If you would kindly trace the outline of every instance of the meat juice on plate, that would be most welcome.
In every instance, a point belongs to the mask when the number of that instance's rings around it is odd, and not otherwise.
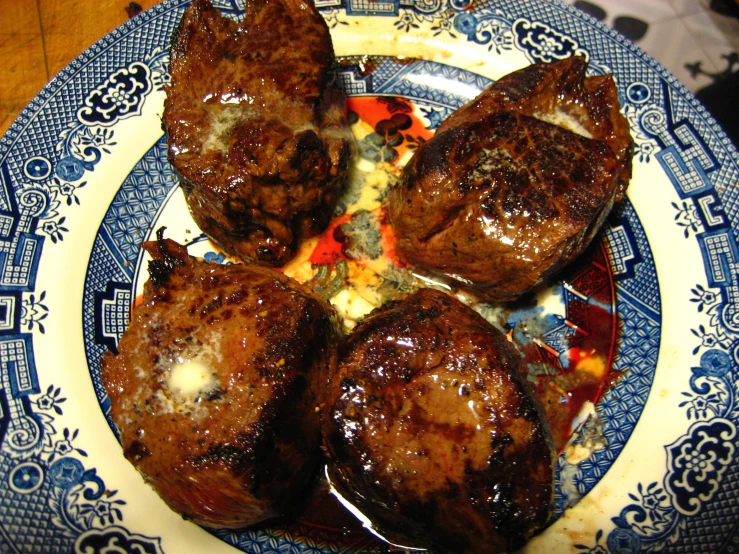
[[[596,440],[587,453],[580,447],[566,448],[575,428],[589,417],[597,400],[620,375],[612,366],[618,326],[615,308],[615,291],[605,243],[597,240],[552,284],[513,304],[487,304],[435,276],[421,274],[406,267],[394,257],[394,234],[383,213],[382,204],[389,190],[396,182],[405,164],[419,144],[429,139],[433,133],[425,127],[421,109],[408,100],[392,97],[367,96],[348,98],[349,118],[358,147],[346,189],[339,201],[336,216],[325,232],[302,243],[295,259],[282,269],[287,274],[310,285],[329,300],[343,317],[347,329],[352,329],[360,318],[387,301],[401,298],[422,286],[432,286],[453,294],[476,310],[494,325],[505,332],[523,355],[528,379],[535,387],[549,419],[558,452],[565,452],[568,457],[586,457],[602,444]],[[314,521],[336,520],[350,537],[357,529],[342,517],[337,518],[335,500],[328,498],[325,487],[312,500],[299,522],[309,526]]]
[[[433,134],[423,124],[422,111],[408,100],[393,97],[370,96],[349,98],[350,122],[358,144],[359,153],[351,170],[348,189],[339,201],[340,213],[324,233],[303,243],[295,260],[282,269],[289,275],[318,287],[345,318],[345,323],[350,329],[361,316],[388,300],[400,298],[420,286],[435,286],[456,294],[462,300],[471,305],[490,322],[507,333],[522,353],[529,370],[528,379],[535,384],[550,419],[558,450],[563,449],[572,432],[571,425],[587,402],[595,403],[603,391],[618,375],[611,370],[617,328],[614,286],[605,246],[597,241],[550,287],[540,289],[537,295],[512,304],[495,305],[482,303],[469,293],[453,289],[443,279],[410,271],[394,258],[392,229],[384,220],[382,202],[399,175],[403,166],[419,143],[429,139]]]

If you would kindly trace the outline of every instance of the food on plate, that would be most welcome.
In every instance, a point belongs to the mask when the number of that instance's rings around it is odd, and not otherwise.
[[[474,311],[451,296],[433,289],[422,289],[404,300],[389,302],[366,317],[342,345],[337,372],[330,379],[322,425],[328,457],[328,474],[337,491],[371,520],[376,530],[391,542],[448,551],[470,553],[509,552],[519,547],[547,522],[552,499],[554,450],[547,420],[520,371],[521,358],[505,337]]]
[[[309,0],[260,0],[247,2],[243,23],[239,24],[223,16],[206,0],[195,0],[185,13],[172,41],[170,69],[171,81],[167,88],[163,122],[169,141],[169,158],[177,173],[193,218],[200,228],[229,253],[270,266],[281,266],[292,257],[299,238],[320,232],[327,225],[346,174],[353,139],[344,116],[344,93],[333,85],[335,60],[330,34],[323,19]]]
[[[614,204],[623,197],[630,177],[633,145],[627,121],[620,113],[615,83],[611,75],[586,77],[587,64],[582,57],[574,57],[554,63],[532,65],[503,77],[444,121],[433,138],[420,147],[405,167],[399,185],[389,194],[388,213],[396,234],[396,250],[400,259],[414,266],[450,277],[478,291],[483,298],[494,301],[513,301],[559,271],[585,249],[600,228]]]
[[[582,56],[574,56],[557,62],[534,64],[503,77],[473,100],[456,111],[440,125],[438,132],[457,126],[465,121],[474,121],[489,113],[497,111],[514,111],[559,125],[608,143],[619,161],[616,197],[617,202],[622,198],[631,177],[633,141],[630,134],[628,121],[621,113],[615,81],[611,75],[586,76],[587,62]]]
[[[321,460],[317,394],[336,361],[338,324],[333,309],[315,294],[275,270],[258,266],[209,264],[189,256],[184,246],[161,238],[143,245],[153,258],[149,265],[150,279],[145,285],[142,303],[134,309],[130,325],[120,341],[117,355],[106,353],[102,360],[102,377],[111,402],[111,414],[120,434],[124,454],[171,508],[199,524],[210,527],[241,528],[290,511],[303,496]]]

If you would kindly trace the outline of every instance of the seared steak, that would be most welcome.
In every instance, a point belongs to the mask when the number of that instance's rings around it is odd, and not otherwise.
[[[409,546],[427,546],[437,550],[470,553],[511,552],[547,522],[553,490],[553,449],[550,431],[541,409],[520,372],[521,358],[505,337],[471,309],[450,296],[431,289],[422,289],[404,301],[387,303],[362,320],[341,349],[338,372],[331,378],[322,427],[329,460],[329,476],[339,492],[357,506],[388,540]]]
[[[626,119],[620,114],[615,85],[611,76],[585,78],[586,64],[582,58],[574,57],[557,63],[532,65],[498,80],[473,101],[456,111],[442,124],[434,137],[419,148],[404,170],[400,184],[390,193],[388,211],[397,236],[397,251],[400,258],[413,265],[447,275],[477,290],[482,296],[494,301],[514,300],[561,269],[588,246],[615,203],[622,198],[631,174],[632,141]]]
[[[608,143],[616,156],[619,166],[616,202],[621,200],[631,177],[633,141],[630,134],[628,121],[621,115],[616,85],[611,75],[586,77],[587,63],[582,56],[575,56],[550,64],[534,64],[501,78],[472,101],[458,109],[439,126],[438,133],[466,122],[474,122],[493,112],[510,111],[538,118],[562,126],[573,125],[580,128],[579,132]]]
[[[111,414],[119,430],[124,454],[171,508],[198,523],[210,527],[239,528],[282,514],[294,507],[308,485],[321,458],[319,418],[315,411],[317,392],[336,361],[337,324],[331,308],[315,294],[269,268],[210,264],[189,257],[185,248],[170,240],[145,243],[144,247],[155,258],[150,264],[151,278],[146,284],[142,303],[134,309],[131,324],[120,341],[118,354],[107,353],[102,359],[102,377],[111,402]]]
[[[310,0],[261,0],[248,2],[242,24],[226,19],[206,0],[195,0],[185,13],[172,41],[169,84],[162,123],[169,134],[169,158],[178,174],[193,217],[201,229],[230,253],[271,266],[283,265],[293,255],[298,238],[322,231],[329,221],[347,170],[352,138],[344,118],[344,94],[333,86],[335,58],[328,28]]]

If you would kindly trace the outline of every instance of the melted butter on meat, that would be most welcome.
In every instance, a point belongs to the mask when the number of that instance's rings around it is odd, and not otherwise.
[[[233,129],[241,123],[258,114],[257,109],[249,109],[242,104],[216,104],[212,106],[206,106],[209,115],[210,123],[210,131],[206,139],[203,143],[201,153],[206,153],[210,151],[215,151],[223,154],[227,154],[229,149],[229,135]]]
[[[575,115],[561,110],[555,110],[548,112],[538,112],[533,114],[534,117],[538,119],[563,128],[587,138],[592,139],[593,136]]]
[[[218,389],[218,379],[216,378],[214,369],[204,360],[196,358],[191,360],[185,360],[181,359],[171,367],[167,383],[171,393],[184,399],[192,401],[202,396],[209,394]]]
[[[202,145],[201,154],[216,151],[226,156],[233,142],[234,130],[244,123],[257,118],[264,117],[263,110],[258,106],[251,107],[255,99],[251,97],[240,98],[224,95],[218,103],[204,104],[210,123],[210,130]],[[273,113],[272,119],[292,128],[295,135],[307,130],[320,131],[310,124],[294,125]],[[349,132],[343,129],[337,129],[329,128],[321,132],[321,136],[328,138],[341,139],[349,137]]]
[[[147,375],[153,369],[136,366],[135,371],[141,385],[135,395],[122,401],[124,409],[123,421],[127,425],[132,425],[133,421],[129,415],[129,411],[165,414],[187,414],[198,421],[209,414],[209,403],[201,401],[218,392],[222,385],[217,376],[215,364],[220,363],[223,357],[218,347],[219,343],[217,336],[213,335],[204,344],[197,340],[185,345],[181,351],[175,353],[170,352],[161,355],[153,370],[158,380],[154,387],[148,385],[149,381]],[[150,331],[161,325],[160,319],[154,315],[150,323]]]
[[[162,387],[156,394],[166,412],[173,413],[190,412],[194,418],[199,418],[207,414],[208,408],[202,400],[216,394],[223,385],[218,378],[215,364],[221,362],[223,357],[220,351],[218,336],[213,332],[210,339],[203,343],[199,341],[193,341],[185,346],[180,352],[169,356],[163,360],[161,365],[163,370],[160,381]]]

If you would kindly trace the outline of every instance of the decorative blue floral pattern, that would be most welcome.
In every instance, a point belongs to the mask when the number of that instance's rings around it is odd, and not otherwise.
[[[130,533],[126,528],[112,526],[103,530],[93,529],[86,531],[80,535],[75,543],[75,552],[82,554],[163,554],[160,544],[160,540]]]
[[[33,334],[45,335],[50,315],[49,299],[45,290],[35,291],[35,279],[43,244],[61,244],[70,231],[68,220],[73,218],[75,209],[83,205],[88,173],[93,171],[103,156],[112,154],[117,144],[113,127],[119,120],[139,116],[148,95],[157,85],[161,86],[166,69],[160,52],[141,62],[133,62],[103,78],[78,99],[81,107],[64,120],[54,120],[55,133],[49,133],[44,142],[28,145],[32,153],[19,166],[2,141],[0,151],[0,201],[3,210],[0,220],[0,473],[7,476],[7,485],[0,485],[0,550],[9,539],[11,549],[73,552],[77,541],[78,552],[89,553],[96,536],[109,537],[122,551],[161,552],[157,539],[136,536],[119,527],[129,542],[104,531],[122,522],[126,502],[114,491],[107,490],[96,468],[87,468],[83,462],[89,454],[81,444],[84,435],[79,429],[57,425],[67,399],[58,387],[49,385],[41,395],[33,351]],[[24,525],[5,524],[21,517]],[[100,552],[107,552],[104,542],[99,540]]]
[[[737,435],[734,423],[716,417],[709,422],[698,422],[691,426],[689,433],[666,447],[668,471],[665,481],[665,487],[673,498],[675,508],[682,514],[693,515],[699,512],[703,502],[710,500],[718,489],[721,478],[727,467],[733,460],[735,452],[734,439]]]
[[[626,90],[629,104],[624,109],[632,125],[638,161],[645,164],[655,157],[673,184],[682,200],[670,203],[675,212],[674,221],[686,239],[697,240],[703,253],[708,275],[708,287],[698,283],[690,292],[697,311],[709,316],[708,322],[691,329],[696,339],[693,355],[700,355],[699,365],[691,368],[688,387],[678,407],[684,410],[686,421],[694,421],[685,434],[666,446],[666,471],[662,484],[637,485],[638,495],[630,494],[635,503],[627,506],[613,520],[616,527],[607,535],[606,548],[610,553],[627,553],[658,550],[681,542],[699,541],[701,534],[692,537],[686,532],[692,525],[691,517],[705,517],[707,503],[715,500],[730,466],[736,463],[736,424],[738,412],[736,402],[737,363],[731,353],[736,352],[739,341],[737,330],[724,317],[728,312],[733,318],[737,308],[737,245],[726,235],[732,232],[726,225],[727,219],[716,196],[711,175],[720,171],[723,167],[689,119],[677,116],[679,109],[675,91],[663,80],[660,94],[647,84],[640,82]],[[663,98],[664,110],[647,101],[656,97]],[[715,533],[727,533],[728,527],[716,523]],[[597,544],[587,551],[593,553],[604,546]]]
[[[58,545],[66,545],[58,551],[72,551],[74,542],[85,545],[94,536],[108,536],[112,528],[118,532],[121,528],[112,526],[122,520],[125,501],[117,497],[117,492],[107,490],[95,467],[87,469],[81,460],[88,456],[87,452],[78,446],[79,431],[66,428],[59,432],[56,424],[58,417],[65,415],[62,406],[67,401],[59,388],[49,384],[44,394],[29,396],[29,407],[24,426],[16,428],[2,445],[2,466],[7,469],[9,490],[16,495],[12,504],[6,504],[13,497],[3,496],[0,501],[4,514],[12,514],[20,510],[27,510],[28,499],[42,491],[46,500],[46,519],[28,520],[24,529],[15,527],[13,540],[19,540],[24,534],[47,533],[49,528],[56,529],[59,537]],[[156,547],[159,541],[137,536],[131,544],[147,548]],[[121,552],[131,552],[122,541],[119,545]],[[82,549],[74,551],[85,554],[90,551]],[[161,552],[155,549],[142,551]]]
[[[532,22],[526,19],[518,19],[513,26],[516,45],[527,53],[532,62],[552,62],[576,55],[588,56],[587,52],[579,46],[575,40],[568,36],[558,32],[545,23],[539,22]]]
[[[558,3],[484,2],[472,4],[469,0],[319,0],[329,25],[345,28],[355,15],[389,17],[398,34],[420,33],[457,40],[497,57],[516,48],[531,61],[548,61],[574,54],[588,55],[593,73],[614,72],[636,143],[634,163],[657,165],[672,183],[679,198],[672,204],[676,226],[686,241],[698,242],[707,278],[687,292],[701,318],[691,321],[695,361],[687,364],[678,408],[685,417],[684,431],[665,444],[665,477],[648,484],[639,483],[629,496],[631,501],[612,519],[613,527],[596,532],[592,541],[575,547],[586,552],[695,551],[695,546],[727,544],[737,529],[720,521],[737,517],[736,426],[739,416],[736,400],[739,372],[739,251],[735,240],[739,205],[737,154],[728,140],[678,83],[616,35]],[[97,469],[86,466],[90,438],[83,430],[61,424],[67,400],[58,387],[40,384],[34,354],[35,340],[52,328],[49,290],[37,290],[36,278],[44,249],[60,249],[74,230],[100,160],[117,152],[116,123],[139,116],[149,95],[167,84],[167,43],[185,3],[171,0],[122,27],[74,62],[35,99],[0,141],[0,473],[6,477],[0,485],[0,549],[77,552],[162,552],[160,538],[141,536],[123,527],[126,500],[107,488]],[[610,261],[616,282],[619,316],[625,325],[614,364],[624,377],[598,404],[596,418],[608,445],[575,467],[559,460],[559,475],[572,475],[575,493],[558,490],[559,509],[588,492],[604,475],[630,437],[648,397],[659,348],[660,298],[649,247],[635,212],[627,205],[606,230]],[[126,180],[96,238],[85,288],[83,326],[93,382],[104,413],[109,408],[96,371],[100,354],[107,348],[115,349],[132,301],[132,281],[141,238],[173,185],[161,142]],[[389,57],[375,71],[374,83],[351,69],[340,76],[349,93],[397,94],[415,99],[433,130],[464,98],[404,80]],[[331,545],[289,536],[278,531],[223,534],[222,539],[251,552],[328,552]],[[487,79],[438,64],[419,62],[416,69],[484,86]],[[244,2],[224,0],[216,3],[235,16]]]
[[[133,62],[127,67],[114,72],[107,81],[89,93],[77,113],[78,118],[83,124],[91,126],[95,125],[112,126],[120,120],[135,116],[140,115],[146,96],[152,89],[151,72],[148,66],[141,62]]]

